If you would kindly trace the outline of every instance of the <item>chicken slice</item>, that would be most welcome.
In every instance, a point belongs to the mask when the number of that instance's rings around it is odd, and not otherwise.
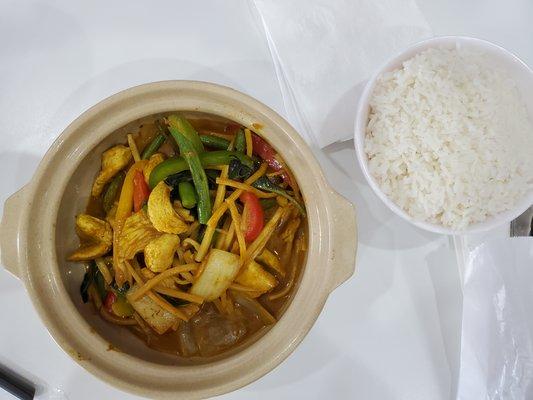
[[[115,251],[117,251],[118,257],[121,260],[130,260],[138,253],[144,250],[148,243],[161,235],[153,226],[143,210],[140,210],[127,218],[125,222],[117,242]]]
[[[105,151],[102,155],[102,163],[101,170],[95,180],[92,189],[92,196],[97,197],[102,193],[104,187],[114,176],[128,165],[132,158],[131,150],[127,147],[123,145],[117,145]]]
[[[72,254],[68,258],[69,261],[88,261],[103,256],[111,250],[113,238],[113,234],[111,226],[108,222],[86,214],[81,214],[76,217],[76,231],[83,244]]]
[[[148,201],[148,216],[154,227],[161,232],[173,234],[179,234],[187,231],[188,227],[187,223],[178,215],[174,209],[170,199],[170,188],[162,181],[151,191]]]
[[[154,272],[162,272],[169,268],[172,265],[175,253],[180,244],[180,240],[179,236],[171,234],[164,234],[153,240],[145,247],[144,252],[145,263],[150,270]]]

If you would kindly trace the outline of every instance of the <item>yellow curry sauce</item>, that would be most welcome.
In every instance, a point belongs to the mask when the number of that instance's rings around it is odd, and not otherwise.
[[[109,321],[124,325],[153,349],[176,355],[181,358],[194,359],[215,356],[241,345],[275,321],[265,322],[264,315],[254,309],[253,304],[259,303],[270,316],[277,320],[281,317],[293,293],[305,260],[307,247],[307,219],[289,202],[279,196],[271,198],[274,205],[263,210],[265,226],[279,207],[286,211],[269,237],[264,248],[274,255],[284,270],[283,274],[269,267],[259,255],[256,260],[263,272],[275,278],[275,287],[263,293],[255,292],[233,280],[230,285],[239,289],[226,288],[222,296],[212,301],[204,301],[187,321],[181,320],[162,334],[153,329],[148,320],[143,319],[135,307],[128,306],[133,313],[125,316],[111,315],[116,308],[106,308],[110,291],[114,293],[116,298],[122,296],[114,283],[105,283],[103,290],[107,290],[108,296],[100,295],[96,289],[97,282],[89,283],[89,297],[94,304]],[[197,133],[226,139],[234,143],[237,130],[244,128],[226,119],[201,114],[186,118]],[[137,126],[137,131],[130,129],[139,153],[148,146],[161,131],[161,121],[164,116],[159,115],[142,119]],[[104,190],[99,196],[90,197],[85,214],[104,220],[109,216],[103,205]],[[200,275],[205,273],[205,259],[188,275],[194,279],[186,284],[175,284],[173,290],[191,292]],[[179,147],[173,142],[171,134],[157,150],[167,158],[179,155]],[[276,181],[292,196],[297,196],[298,189],[279,181],[280,173],[269,166],[264,176]],[[233,222],[231,213],[226,211],[217,227],[219,235],[229,235],[221,228]],[[147,269],[142,251],[130,261],[142,270]],[[227,251],[240,254],[239,238],[234,238]],[[245,213],[243,203],[236,201],[237,212],[243,219]],[[114,266],[109,264],[113,249],[106,255],[110,273],[115,273]],[[201,243],[203,238],[197,232],[189,237]],[[226,187],[226,200],[236,188]],[[210,190],[211,202],[216,194],[218,186]],[[80,237],[81,244],[91,242],[91,238]],[[196,250],[189,246],[191,256],[198,255]],[[216,246],[218,235],[212,241],[210,249]],[[204,151],[214,151],[207,144]],[[121,190],[120,185],[115,206],[118,202]],[[175,302],[177,310],[184,306]],[[264,164],[254,151],[254,157]],[[196,214],[189,210],[191,217]],[[198,221],[188,222],[189,226]],[[181,247],[185,239],[181,237]],[[281,165],[286,166],[280,158]],[[172,299],[161,297],[166,301]],[[127,304],[127,293],[124,298]]]

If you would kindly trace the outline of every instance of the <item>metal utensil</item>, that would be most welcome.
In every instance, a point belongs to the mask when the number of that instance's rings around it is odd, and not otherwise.
[[[518,217],[511,222],[510,229],[510,237],[523,236],[533,236],[533,206],[532,206]]]
[[[0,365],[0,387],[4,389],[11,394],[16,397],[22,400],[30,400],[34,398],[35,392],[35,388],[33,384],[24,378],[12,371],[7,369],[6,367]]]

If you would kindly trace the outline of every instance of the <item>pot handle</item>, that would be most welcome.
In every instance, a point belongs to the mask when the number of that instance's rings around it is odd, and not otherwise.
[[[332,226],[330,231],[332,244],[330,258],[331,273],[329,279],[330,291],[332,291],[351,277],[354,273],[358,240],[357,236],[356,215],[354,205],[346,199],[334,191],[330,191],[330,195],[332,210],[331,216],[333,217]]]
[[[19,243],[18,238],[20,233],[21,213],[23,206],[22,204],[27,186],[24,187],[12,195],[5,201],[4,205],[2,221],[0,227],[0,256],[1,262],[5,269],[18,278],[19,276]]]

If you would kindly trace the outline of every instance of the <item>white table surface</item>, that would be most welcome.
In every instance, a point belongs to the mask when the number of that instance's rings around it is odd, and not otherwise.
[[[145,82],[168,79],[199,79],[225,84],[250,94],[283,114],[283,104],[262,30],[253,18],[246,0],[189,2],[168,0],[156,2],[136,1],[32,1],[0,0],[0,169],[1,173],[0,208],[7,197],[28,181],[48,146],[75,117],[98,101],[122,89]],[[360,236],[356,275],[332,294],[315,326],[297,350],[275,370],[255,383],[220,398],[229,399],[356,398],[372,400],[405,399],[454,399],[459,361],[461,306],[460,282],[453,245],[448,238],[423,232],[398,219],[382,205],[365,184],[354,157],[353,143],[331,145],[317,155],[332,185],[357,205]],[[0,268],[0,362],[38,383],[38,399],[134,399],[91,376],[61,351],[49,335],[33,309],[21,283],[4,270]],[[419,5],[436,34],[464,34],[487,39],[507,47],[533,66],[533,23],[533,3],[529,0],[419,0]],[[11,399],[10,395],[0,392],[0,399]]]

